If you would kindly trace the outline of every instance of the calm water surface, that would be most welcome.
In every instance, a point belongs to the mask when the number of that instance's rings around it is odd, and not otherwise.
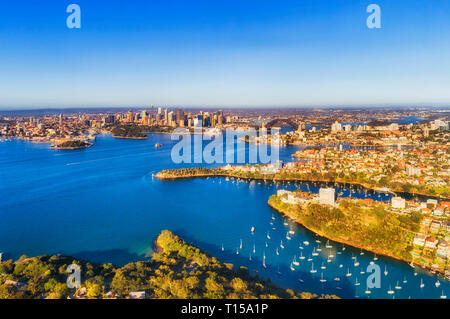
[[[153,241],[161,230],[169,229],[206,251],[238,266],[245,266],[287,288],[318,293],[330,293],[349,298],[439,298],[443,292],[450,295],[450,284],[442,279],[440,288],[435,287],[437,278],[412,268],[405,263],[382,257],[374,261],[374,254],[330,242],[331,248],[325,248],[327,241],[284,219],[267,206],[267,198],[279,189],[301,189],[318,192],[319,185],[295,184],[250,183],[218,178],[183,180],[171,182],[159,181],[151,175],[163,169],[188,166],[174,164],[169,156],[173,143],[168,135],[152,134],[148,140],[122,140],[101,134],[92,148],[76,151],[48,150],[48,144],[36,144],[25,141],[13,140],[0,142],[0,249],[7,257],[17,259],[21,254],[34,255],[62,253],[99,262],[110,262],[121,264],[147,258],[151,253]],[[366,294],[366,269],[371,261],[381,266],[381,289],[373,289],[370,295]],[[388,200],[390,196],[354,191],[352,197],[371,197],[378,200]],[[280,148],[280,159],[288,162],[297,147]],[[299,264],[290,268],[294,255]],[[350,190],[342,189],[342,196],[349,196]],[[317,256],[311,256],[313,249],[321,249]],[[163,144],[162,148],[154,149],[155,142]],[[289,230],[294,231],[289,240],[286,236]],[[256,232],[251,235],[250,228],[255,226]],[[267,268],[262,268],[264,254]],[[391,289],[396,292],[392,295],[386,292]],[[425,287],[419,288],[422,279]],[[313,275],[311,269],[318,270]],[[355,266],[355,258],[359,265]]]

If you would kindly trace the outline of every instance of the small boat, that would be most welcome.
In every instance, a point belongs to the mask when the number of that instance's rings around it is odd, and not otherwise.
[[[388,275],[387,266],[385,266],[385,268],[384,275],[387,276]]]
[[[308,247],[309,243],[308,241],[304,241],[303,243],[306,247],[307,245]]]
[[[277,275],[281,276],[282,274],[278,265]]]
[[[416,272],[414,272],[414,276],[417,276],[419,274]]]
[[[442,291],[442,293],[440,297],[442,299],[447,299],[447,297],[444,293],[444,291]]]
[[[360,255],[364,255],[363,249],[362,251],[361,249]]]
[[[263,267],[266,268],[266,266],[265,262],[266,258],[265,254],[263,254]]]
[[[304,280],[300,278],[297,280],[301,283],[304,283]]]
[[[310,273],[317,273],[317,270],[314,269],[314,265],[312,262],[312,269],[311,267]]]
[[[437,280],[435,284],[436,288],[440,287],[441,284],[439,280]]]
[[[277,246],[276,251],[276,255],[279,255],[279,251]]]
[[[390,284],[389,289],[387,292],[389,295],[393,295],[395,293],[394,289],[393,291]]]
[[[323,251],[322,250],[320,247],[320,245],[316,250],[319,252]]]
[[[299,248],[301,250],[305,249],[304,248],[304,247],[300,245]]]
[[[331,249],[333,246],[329,244],[329,240],[328,239],[326,246],[326,248]]]
[[[306,260],[309,262],[311,262],[313,259],[311,257]]]
[[[343,268],[343,264],[341,264],[340,263],[339,268]]]
[[[319,244],[322,242],[319,240],[314,241]]]
[[[326,269],[326,267],[322,261],[321,269],[324,270]]]
[[[240,248],[241,250],[243,246],[242,243],[242,239],[240,239]]]
[[[283,224],[286,226],[288,226],[288,223],[285,221]]]
[[[424,286],[423,279],[421,279],[420,288],[424,288],[425,284]]]
[[[356,257],[355,259],[354,266],[357,267],[361,264],[357,261]]]
[[[371,292],[368,288],[365,292],[365,294],[370,295],[371,293]]]
[[[289,234],[294,235],[295,233],[295,231],[291,230],[290,229]]]
[[[255,229],[254,225],[251,229],[251,233],[254,234],[255,230]]]
[[[223,253],[224,250],[224,245],[222,243],[222,248],[221,249]]]
[[[359,284],[357,277],[354,285],[356,286],[360,286],[360,282]]]
[[[375,254],[373,258],[374,261],[377,261],[378,259],[377,255]]]
[[[334,280],[334,281],[339,282],[340,280],[340,278],[339,277],[335,277]]]
[[[252,261],[252,256],[250,252],[249,257],[249,261]]]
[[[408,282],[405,276],[403,282],[405,284]]]
[[[399,285],[399,281],[397,281],[397,283],[395,287],[396,290],[400,290],[403,288]]]
[[[324,283],[328,280],[324,279],[323,274],[323,273],[322,271],[321,276],[320,282]]]
[[[302,255],[302,251],[299,258],[300,260],[304,260],[305,258],[306,257]]]
[[[267,232],[267,236],[266,236],[269,241],[271,238],[269,232]]]
[[[268,246],[268,243],[266,241],[265,245],[267,249]]]
[[[155,148],[159,148],[162,147],[162,144],[155,144],[154,146]]]
[[[239,255],[239,248],[237,248],[236,251],[236,255]]]
[[[289,234],[286,234],[286,238],[287,240],[291,240],[291,236],[290,238]]]
[[[256,252],[256,248],[254,244],[253,249],[253,254],[257,253]]]
[[[352,275],[349,270],[349,268],[346,275],[347,277],[351,277]]]
[[[280,247],[283,249],[285,248],[281,239]]]
[[[291,263],[290,267],[291,271],[295,271],[295,269],[292,263]]]
[[[317,253],[315,248],[314,247],[312,254],[312,256],[317,256],[320,254]]]
[[[294,254],[294,258],[292,264],[296,266],[300,265],[298,264],[300,263],[296,260],[296,256]]]
[[[365,274],[365,272],[363,268],[361,268],[360,273],[361,274]]]

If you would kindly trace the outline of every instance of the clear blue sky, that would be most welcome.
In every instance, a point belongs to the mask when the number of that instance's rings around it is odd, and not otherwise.
[[[199,106],[318,106],[401,104],[424,105],[450,105],[450,0],[284,0],[280,1],[250,0],[126,0],[54,0],[2,0],[0,4],[0,108],[11,108],[166,105]],[[82,10],[82,29],[72,31],[66,27],[66,7],[71,3],[78,3]],[[372,3],[380,4],[382,11],[382,29],[372,31],[366,27],[366,7]]]

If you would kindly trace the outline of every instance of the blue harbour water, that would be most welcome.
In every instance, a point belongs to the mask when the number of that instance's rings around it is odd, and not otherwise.
[[[434,287],[438,278],[418,269],[413,269],[406,263],[380,256],[374,261],[374,254],[331,242],[332,248],[326,248],[326,240],[287,220],[267,206],[267,199],[279,189],[302,189],[317,193],[320,186],[312,184],[245,182],[222,178],[210,178],[173,181],[160,181],[152,176],[162,169],[185,167],[190,165],[172,163],[170,152],[174,144],[169,135],[151,134],[149,140],[129,140],[115,139],[108,135],[100,135],[92,148],[74,151],[50,150],[48,144],[39,144],[17,140],[0,141],[0,250],[8,258],[18,258],[21,254],[35,255],[60,253],[99,262],[126,263],[150,257],[154,240],[161,230],[169,229],[205,251],[237,266],[245,266],[287,288],[318,293],[329,293],[348,298],[438,298],[443,294],[450,294],[450,284],[442,278],[440,288]],[[381,267],[381,289],[371,289],[371,294],[366,294],[366,269],[371,261]],[[369,197],[379,200],[389,200],[390,196],[354,189],[351,197]],[[298,147],[282,147],[280,151],[280,160],[289,161]],[[342,196],[349,196],[351,190],[342,188]],[[295,255],[299,265],[290,268]],[[317,257],[310,254],[317,248],[321,249]],[[154,146],[155,142],[164,145],[157,150]],[[262,267],[264,254],[267,268]],[[255,227],[255,234],[250,233],[251,227]],[[355,256],[360,265],[355,267]],[[318,272],[311,274],[312,266]],[[395,294],[388,294],[387,290],[393,290]],[[421,279],[425,286],[420,288]],[[293,233],[287,237],[289,229]],[[355,285],[357,279],[360,285]]]

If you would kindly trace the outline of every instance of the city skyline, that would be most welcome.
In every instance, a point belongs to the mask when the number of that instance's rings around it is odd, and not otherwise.
[[[81,29],[68,29],[66,25],[68,3],[29,1],[25,7],[20,3],[0,4],[0,41],[5,49],[0,52],[1,69],[0,78],[0,109],[22,109],[88,107],[136,107],[147,104],[188,107],[311,107],[376,106],[446,106],[450,105],[449,78],[450,63],[445,54],[449,48],[449,3],[440,0],[438,5],[425,2],[387,1],[375,1],[381,8],[382,29],[369,29],[366,25],[368,1],[288,1],[278,4],[262,1],[215,3],[200,1],[163,3],[152,1],[147,3],[110,1],[107,6],[98,1],[76,1],[81,8]]]

